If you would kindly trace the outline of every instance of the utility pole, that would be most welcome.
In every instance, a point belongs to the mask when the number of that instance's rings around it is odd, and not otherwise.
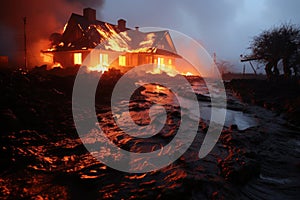
[[[27,70],[27,45],[26,30],[26,17],[23,18],[24,26],[24,69]]]
[[[217,59],[215,51],[213,54],[213,65],[212,72],[214,77],[216,75],[216,71],[218,71],[217,66]]]
[[[213,54],[213,60],[215,64],[217,63],[217,59],[215,51]]]

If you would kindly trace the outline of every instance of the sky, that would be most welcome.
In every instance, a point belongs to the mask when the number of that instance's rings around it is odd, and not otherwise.
[[[163,27],[179,31],[193,38],[203,45],[210,54],[216,53],[217,59],[230,61],[235,66],[234,71],[241,72],[243,64],[239,62],[240,55],[249,53],[248,48],[253,37],[264,31],[282,23],[291,23],[300,25],[300,0],[201,0],[132,0],[127,1],[107,0],[104,4],[101,13],[104,20],[112,22],[119,18],[127,19],[129,27],[135,27],[154,26]],[[246,62],[246,70],[250,72],[251,69]]]
[[[209,54],[216,53],[218,60],[224,60],[229,61],[235,66],[233,70],[241,73],[243,64],[239,62],[240,54],[245,54],[249,53],[248,47],[252,38],[263,31],[271,28],[282,23],[290,23],[300,25],[300,0],[294,0],[198,0],[100,0],[55,0],[51,1],[31,0],[10,0],[8,4],[8,8],[1,6],[0,15],[0,42],[2,43],[0,49],[0,54],[7,50],[8,46],[11,46],[22,38],[20,31],[20,26],[22,29],[22,16],[26,15],[29,28],[31,22],[31,37],[32,45],[39,44],[35,49],[41,48],[41,42],[37,43],[36,40],[44,40],[44,46],[48,38],[51,33],[61,31],[72,12],[82,14],[82,8],[89,6],[97,9],[97,19],[115,24],[118,19],[122,18],[127,21],[127,26],[133,28],[136,26],[143,27],[161,27],[178,31],[183,33],[193,38],[205,47]],[[15,45],[15,50],[21,51],[20,45]],[[41,22],[40,18],[44,18],[49,23]],[[250,66],[246,66],[247,70],[251,71]],[[38,34],[33,34],[35,30]]]

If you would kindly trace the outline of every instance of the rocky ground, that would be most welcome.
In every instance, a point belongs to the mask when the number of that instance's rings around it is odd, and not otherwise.
[[[244,102],[260,106],[273,111],[279,114],[283,114],[287,117],[288,121],[294,124],[300,125],[300,79],[294,78],[286,78],[280,77],[275,79],[269,80],[265,80],[247,79],[249,80],[241,79],[236,79],[227,84],[227,87],[232,89],[239,98]]]
[[[139,199],[297,199],[300,195],[300,130],[297,126],[297,100],[295,92],[299,91],[299,86],[291,86],[289,92],[281,88],[281,96],[276,95],[272,87],[282,87],[275,84],[266,85],[266,81],[243,80],[233,81],[228,85],[228,108],[252,115],[258,122],[257,126],[242,130],[233,124],[225,128],[216,146],[208,156],[200,160],[198,156],[199,148],[207,129],[207,125],[203,120],[199,124],[199,130],[194,142],[187,152],[174,163],[160,170],[143,174],[130,174],[116,171],[98,162],[85,149],[76,132],[72,117],[72,89],[75,77],[69,74],[63,77],[57,76],[54,72],[46,73],[42,71],[25,74],[21,72],[1,71],[0,76],[0,121],[1,125],[0,144],[0,198],[8,199]],[[104,116],[110,114],[108,104],[111,84],[107,84],[107,90],[100,94],[107,97],[98,102],[98,110]],[[119,73],[109,73],[105,78],[119,79]],[[234,93],[243,100],[236,99]],[[107,123],[107,127],[111,128],[112,124]],[[286,102],[284,105],[278,102]]]

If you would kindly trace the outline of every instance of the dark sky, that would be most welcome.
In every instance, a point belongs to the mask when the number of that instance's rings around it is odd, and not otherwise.
[[[279,25],[282,23],[292,23],[300,25],[300,0],[208,0],[131,0],[125,1],[111,0],[107,0],[104,4],[102,11],[103,18],[108,21],[113,22],[118,18],[123,18],[127,20],[130,27],[141,26],[156,26],[169,28],[187,34],[201,43],[211,55],[215,51],[218,59],[228,60],[235,64],[236,71],[241,71],[242,65],[239,61],[239,55],[247,53],[247,48],[252,38],[264,30],[271,28],[275,25]]]
[[[23,47],[22,38],[22,17],[27,16],[28,38],[28,42],[31,48],[29,52],[35,57],[38,57],[37,52],[47,44],[49,35],[54,32],[60,32],[71,14],[73,12],[81,14],[84,7],[92,7],[97,9],[97,18],[114,24],[120,18],[126,19],[129,27],[163,27],[176,30],[188,35],[200,42],[207,50],[211,54],[215,51],[218,59],[227,60],[236,65],[236,71],[241,71],[241,63],[239,63],[239,55],[247,53],[247,48],[252,37],[267,29],[271,28],[282,23],[292,23],[300,25],[300,0],[294,0],[195,0],[96,0],[53,0],[49,1],[33,0],[9,0],[1,3],[0,12],[0,55],[16,55],[17,51],[19,57],[22,52]],[[33,57],[32,62],[36,62]]]

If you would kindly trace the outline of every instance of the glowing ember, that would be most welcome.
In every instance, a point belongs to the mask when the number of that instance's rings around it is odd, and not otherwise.
[[[183,75],[188,76],[193,76],[194,74],[190,72],[186,72],[188,73],[183,73]]]
[[[102,27],[98,25],[92,25],[88,28],[89,30],[93,28],[97,30],[100,35],[102,39],[102,44],[106,50],[110,50],[118,52],[155,52],[156,50],[157,49],[152,47],[155,40],[154,33],[151,33],[147,34],[142,42],[140,42],[138,48],[134,48],[129,44],[132,40],[132,38],[128,35],[133,33],[134,37],[139,37],[143,34],[132,31],[125,31],[120,33],[116,32],[115,28],[111,25],[107,23],[105,23],[105,29]]]
[[[63,68],[63,67],[59,62],[55,62],[51,67],[51,69],[56,68]]]

